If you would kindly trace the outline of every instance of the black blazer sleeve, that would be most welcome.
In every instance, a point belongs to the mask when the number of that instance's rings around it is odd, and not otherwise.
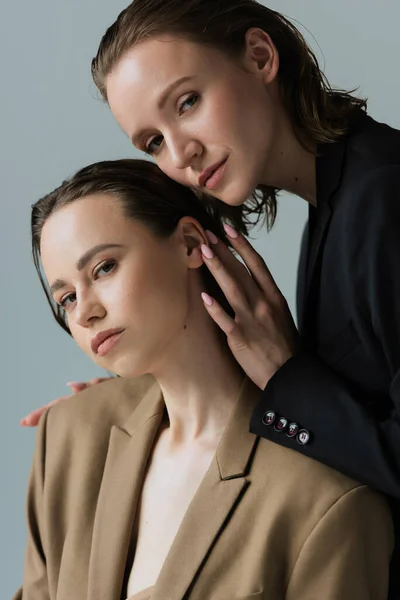
[[[367,174],[354,199],[345,224],[343,238],[346,248],[343,271],[350,284],[352,304],[360,319],[367,320],[375,338],[374,350],[378,359],[386,365],[389,381],[386,396],[369,394],[369,404],[358,389],[349,384],[314,353],[301,352],[289,360],[269,381],[253,414],[250,429],[254,433],[301,452],[353,478],[400,499],[400,165],[380,167]],[[280,416],[284,416],[310,432],[311,436],[308,444],[300,445],[296,440],[263,424],[263,416],[268,409]],[[383,420],[377,418],[376,413],[369,409],[371,398],[374,404],[384,403],[388,408]]]

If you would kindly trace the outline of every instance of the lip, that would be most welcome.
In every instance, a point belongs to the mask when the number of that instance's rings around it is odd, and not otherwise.
[[[94,354],[99,354],[99,347],[109,338],[120,334],[125,330],[120,328],[121,329],[113,329],[107,330],[100,332],[93,337],[91,341],[91,349]]]
[[[224,160],[218,162],[204,170],[201,174],[198,181],[200,187],[202,187],[206,186],[207,180],[210,179],[213,174],[226,164],[228,157],[227,157],[223,159]],[[214,188],[216,184],[212,186]]]

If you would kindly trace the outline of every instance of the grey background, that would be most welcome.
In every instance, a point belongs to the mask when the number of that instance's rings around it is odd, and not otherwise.
[[[103,32],[128,0],[45,0],[10,2],[2,1],[0,8],[0,91],[1,277],[1,341],[0,532],[0,597],[9,598],[21,582],[26,531],[24,512],[26,486],[36,431],[19,428],[19,421],[27,412],[66,392],[65,383],[70,380],[85,380],[101,373],[53,321],[36,277],[30,256],[29,220],[31,203],[57,185],[65,177],[84,165],[97,160],[135,155],[133,149],[115,124],[107,107],[99,101],[90,77],[90,62]],[[333,85],[344,88],[360,86],[361,92],[369,97],[369,111],[376,118],[400,128],[399,34],[400,6],[397,0],[337,0],[333,2],[317,0],[271,0],[267,5],[294,18],[316,51]],[[294,309],[296,268],[301,231],[306,218],[306,203],[294,197],[282,196],[277,224],[269,237],[264,230],[258,233],[256,245],[262,252],[290,305]]]

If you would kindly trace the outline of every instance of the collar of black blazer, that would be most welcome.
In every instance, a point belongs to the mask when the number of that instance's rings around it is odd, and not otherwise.
[[[360,112],[350,125],[348,133],[336,142],[318,144],[317,148],[316,169],[317,201],[317,212],[319,221],[319,215],[324,209],[325,203],[329,203],[332,207],[335,197],[335,193],[340,185],[344,170],[346,154],[349,139],[360,131],[362,131],[371,119],[366,113]]]

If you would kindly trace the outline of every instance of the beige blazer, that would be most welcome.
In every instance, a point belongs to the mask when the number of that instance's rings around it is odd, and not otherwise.
[[[393,546],[392,522],[386,502],[380,495],[325,466],[291,450],[251,435],[248,428],[251,412],[260,392],[245,380],[237,405],[209,469],[189,507],[155,586],[151,600],[386,600],[389,561]],[[132,381],[112,380],[85,391],[77,397],[50,409],[42,419],[38,431],[28,494],[28,536],[23,587],[14,595],[15,600],[121,600],[135,513],[149,456],[165,407],[159,388],[149,376]]]

